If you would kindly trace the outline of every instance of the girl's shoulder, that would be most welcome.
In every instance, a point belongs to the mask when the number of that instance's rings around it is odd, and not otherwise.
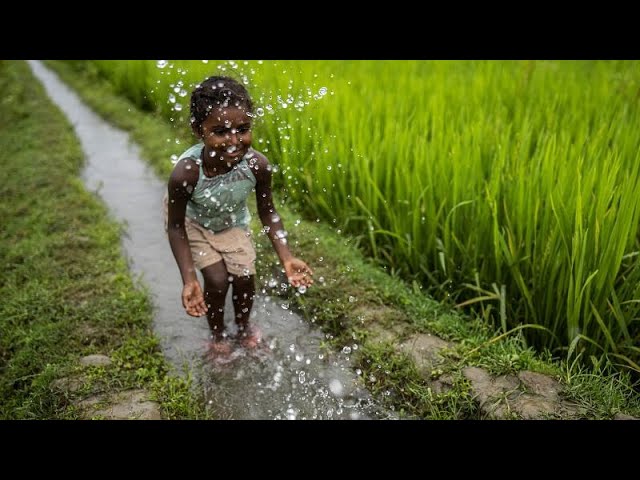
[[[202,149],[204,148],[204,144],[201,142],[193,145],[186,150],[178,157],[178,161],[185,159],[191,159],[197,162],[201,160]]]
[[[251,166],[254,172],[265,169],[270,169],[270,164],[268,158],[263,153],[252,148],[249,153],[248,157],[248,162]]]
[[[185,165],[189,165],[189,168],[194,168],[198,170],[201,163],[201,158],[202,150],[204,146],[201,142],[190,147],[181,154],[175,162],[174,167],[174,172],[177,170],[181,170]]]
[[[177,185],[182,185],[186,187],[186,185],[195,186],[200,178],[201,151],[203,147],[202,143],[194,145],[181,154],[176,162],[170,177],[170,184]]]
[[[271,170],[271,166],[267,157],[262,152],[252,149],[247,157],[249,165],[255,178],[258,183],[267,182],[270,180]]]

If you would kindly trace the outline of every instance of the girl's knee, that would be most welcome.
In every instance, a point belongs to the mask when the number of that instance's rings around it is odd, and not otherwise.
[[[231,275],[230,278],[232,278],[233,284],[237,286],[250,286],[254,284],[255,276],[253,275]]]
[[[201,270],[205,284],[205,290],[209,291],[213,294],[226,294],[231,278],[225,267],[223,262],[218,262]]]

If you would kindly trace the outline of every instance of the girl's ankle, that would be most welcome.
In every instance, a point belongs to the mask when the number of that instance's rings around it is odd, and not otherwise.
[[[211,342],[215,343],[222,342],[229,340],[228,334],[224,333],[212,333],[209,338]]]

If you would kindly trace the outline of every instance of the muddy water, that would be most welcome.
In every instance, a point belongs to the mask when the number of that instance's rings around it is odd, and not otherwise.
[[[139,147],[131,142],[127,133],[117,129],[104,121],[84,104],[57,76],[38,61],[29,61],[30,66],[52,99],[67,116],[74,127],[87,159],[82,177],[88,189],[97,193],[109,208],[114,218],[126,225],[123,247],[132,271],[148,287],[154,306],[154,329],[161,342],[163,352],[177,373],[193,372],[205,394],[208,408],[221,418],[238,419],[343,419],[392,418],[394,414],[382,410],[373,400],[364,387],[364,381],[349,363],[349,355],[358,345],[346,345],[342,352],[332,352],[322,348],[323,334],[294,312],[278,297],[258,296],[254,303],[253,320],[264,332],[263,347],[255,351],[235,350],[226,363],[203,360],[209,333],[205,318],[196,319],[185,314],[180,301],[181,283],[179,273],[164,233],[161,204],[165,183],[156,176],[141,158]],[[227,298],[226,319],[233,319],[231,301]]]

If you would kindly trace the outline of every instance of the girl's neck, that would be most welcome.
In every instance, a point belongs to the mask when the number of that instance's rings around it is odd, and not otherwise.
[[[223,174],[227,173],[232,170],[233,166],[228,166],[225,162],[220,160],[219,158],[213,157],[209,154],[208,148],[206,146],[202,149],[201,158],[204,172],[207,177],[212,177]]]

